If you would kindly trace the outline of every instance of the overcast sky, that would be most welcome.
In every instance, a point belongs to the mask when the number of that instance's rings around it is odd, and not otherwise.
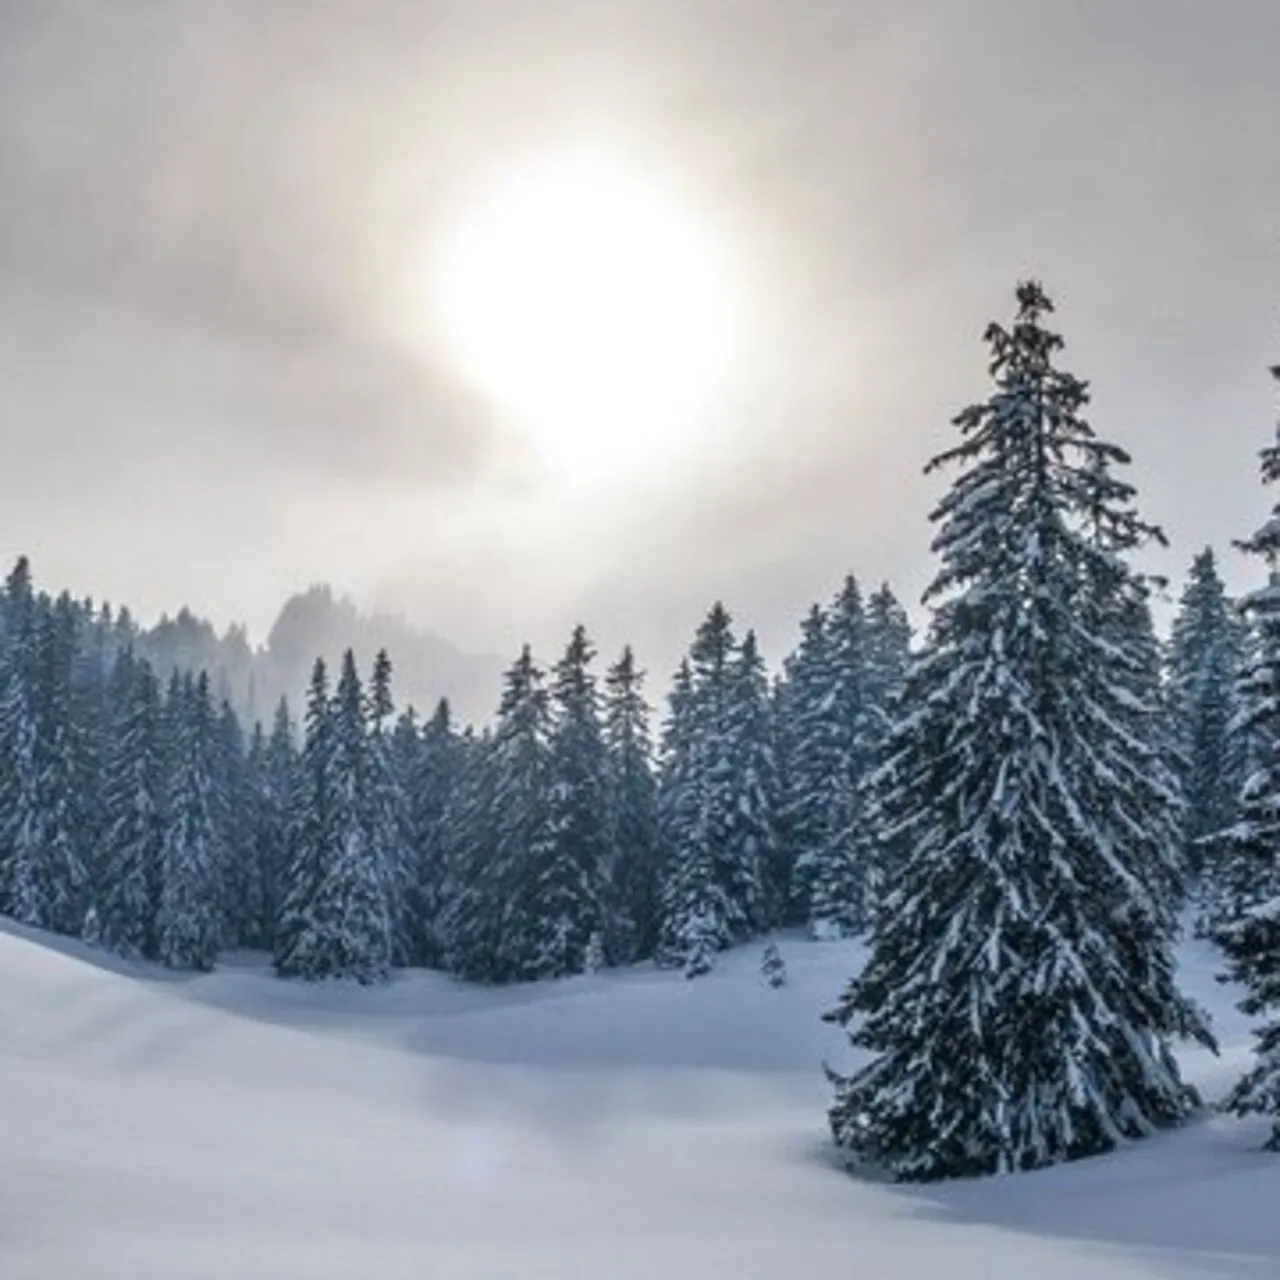
[[[259,638],[287,593],[322,578],[369,606],[392,606],[466,647],[509,653],[526,637],[546,652],[581,618],[610,650],[626,638],[664,666],[715,596],[760,631],[775,658],[805,606],[851,569],[915,597],[929,573],[927,511],[938,490],[919,468],[948,437],[952,413],[984,390],[983,327],[1009,313],[1015,279],[1036,273],[1057,299],[1069,366],[1094,384],[1094,425],[1133,452],[1146,514],[1168,526],[1177,570],[1199,545],[1246,534],[1267,508],[1254,460],[1276,417],[1266,366],[1280,359],[1280,4],[1275,0],[769,0],[115,0],[0,0],[0,553],[29,552],[40,582],[129,603],[145,617],[186,602],[221,623],[244,619]],[[624,495],[565,496],[526,470],[508,426],[457,375],[428,332],[406,322],[405,292],[477,172],[587,135],[674,190],[731,246],[754,341],[685,462]],[[1250,568],[1226,552],[1232,580],[1246,583]]]

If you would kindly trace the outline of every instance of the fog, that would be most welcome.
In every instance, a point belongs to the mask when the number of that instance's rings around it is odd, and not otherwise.
[[[778,655],[810,599],[828,596],[847,569],[916,597],[929,572],[927,511],[939,490],[919,472],[961,406],[984,391],[984,325],[1010,312],[1014,280],[1035,273],[1056,297],[1070,367],[1093,382],[1095,426],[1133,451],[1145,513],[1166,525],[1173,545],[1161,566],[1178,573],[1198,546],[1246,534],[1268,506],[1254,463],[1276,416],[1266,366],[1278,360],[1280,161],[1279,7],[1271,0],[1074,0],[1071,4],[718,0],[368,0],[128,2],[13,0],[0,6],[0,552],[30,554],[41,582],[129,604],[143,619],[183,605],[263,639],[286,596],[318,580],[478,652],[511,653],[527,638],[547,654],[582,619],[609,652],[629,638],[652,665],[667,665],[717,596]],[[423,318],[428,254],[480,170],[587,135],[683,197],[734,251],[752,343],[683,460],[642,483],[567,495],[540,473],[519,433],[459,378]],[[1227,553],[1227,576],[1241,586],[1252,570]]]

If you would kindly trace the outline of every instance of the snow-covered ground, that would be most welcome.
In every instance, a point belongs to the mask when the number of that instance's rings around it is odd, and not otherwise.
[[[756,948],[729,955],[716,973],[695,982],[645,969],[536,987],[478,991],[431,974],[405,974],[386,990],[311,989],[274,980],[253,957],[234,958],[213,976],[180,979],[12,928],[0,933],[0,1276],[5,1280],[392,1280],[685,1280],[867,1277],[876,1280],[1135,1280],[1142,1277],[1280,1278],[1280,1158],[1257,1152],[1265,1126],[1216,1117],[1112,1156],[1032,1175],[913,1189],[856,1180],[834,1168],[825,1135],[822,1058],[847,1063],[841,1032],[818,1021],[859,959],[854,945],[781,941],[792,982],[776,991],[760,982]],[[1247,1027],[1212,977],[1215,959],[1205,947],[1185,947],[1184,983],[1215,1012],[1224,1057],[1188,1051],[1187,1070],[1214,1097],[1247,1059]]]

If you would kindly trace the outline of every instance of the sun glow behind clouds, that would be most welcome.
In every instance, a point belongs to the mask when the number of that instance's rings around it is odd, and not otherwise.
[[[723,249],[692,213],[640,176],[600,154],[574,151],[518,167],[501,179],[444,240],[435,273],[436,318],[464,376],[530,437],[545,461],[565,477],[598,481],[625,478],[670,461],[692,437],[723,384],[733,339],[731,288]]]

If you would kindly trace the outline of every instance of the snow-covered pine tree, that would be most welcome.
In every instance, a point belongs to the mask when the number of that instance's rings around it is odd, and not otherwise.
[[[14,758],[19,770],[34,768],[34,789],[20,796],[25,805],[22,835],[11,870],[12,913],[25,923],[69,935],[78,935],[87,909],[88,878],[82,843],[82,829],[75,785],[77,780],[76,726],[73,718],[71,680],[78,620],[72,600],[65,595],[51,605],[40,601],[35,610],[26,699],[20,687],[15,690],[17,712],[31,716],[29,744],[22,741],[23,726],[16,726],[19,751],[29,747],[31,756]]]
[[[96,904],[100,944],[126,957],[155,957],[157,950],[156,928],[164,844],[164,767],[159,687],[150,665],[127,650],[116,659],[111,680],[111,716],[107,745],[103,790],[105,811],[102,865]]]
[[[935,608],[929,640],[912,665],[903,706],[879,774],[886,834],[904,841],[874,920],[868,964],[828,1018],[852,1027],[851,1041],[876,1056],[848,1077],[834,1076],[833,1136],[853,1159],[878,1163],[902,1180],[922,1180],[1032,1168],[1098,1152],[1184,1119],[1198,1101],[1181,1079],[1168,1042],[1175,1035],[1209,1036],[1198,1010],[1177,991],[1164,913],[1144,881],[1147,853],[1098,798],[1128,778],[1112,773],[1127,726],[1112,725],[1103,689],[1118,667],[1110,639],[1083,626],[1104,577],[1131,589],[1123,554],[1102,551],[1086,526],[1101,508],[1132,532],[1139,528],[1118,490],[1101,491],[1092,475],[1096,458],[1123,464],[1124,453],[1100,442],[1079,414],[1088,399],[1085,384],[1053,363],[1062,341],[1042,326],[1051,305],[1038,284],[1021,284],[1013,328],[988,328],[994,394],[956,417],[962,440],[927,467],[957,466],[960,474],[933,514],[941,566],[926,596]]]
[[[653,955],[657,945],[659,880],[661,872],[656,783],[648,707],[643,694],[643,677],[629,645],[605,676],[603,733],[609,759],[610,791],[608,805],[610,831],[609,902],[604,943],[605,954],[616,963],[629,963]]]
[[[273,939],[273,963],[282,976],[308,976],[306,950],[312,930],[312,904],[328,863],[333,839],[333,728],[327,667],[322,658],[314,662],[305,702],[304,744],[296,772],[295,793],[290,805],[288,859],[280,885],[280,908]]]
[[[201,672],[197,678],[173,676],[166,704],[170,769],[162,845],[160,889],[156,926],[158,959],[172,968],[206,970],[213,968],[224,933],[224,886],[222,880],[225,860],[214,773],[218,752],[217,733],[207,674]]]
[[[323,767],[323,804],[314,819],[309,814],[306,856],[309,872],[301,877],[302,886],[310,890],[300,910],[302,924],[292,942],[288,968],[293,974],[311,980],[354,979],[364,985],[384,981],[389,975],[392,950],[392,924],[389,899],[390,872],[376,840],[369,739],[364,696],[351,649],[343,654],[338,684],[320,732],[328,740],[315,763]]]
[[[39,689],[38,641],[41,606],[34,593],[27,558],[20,558],[6,579],[3,601],[4,644],[0,706],[0,815],[3,846],[0,861],[0,904],[8,915],[37,924],[41,906],[30,893],[33,863],[41,856],[44,822],[40,791],[41,767],[40,733],[38,717]]]
[[[718,603],[699,629],[690,656],[678,669],[672,688],[664,734],[659,805],[660,830],[666,856],[661,888],[658,959],[664,964],[684,966],[687,976],[698,976],[711,968],[714,955],[747,932],[745,912],[728,895],[724,870],[724,845],[731,818],[733,762],[726,729],[728,694],[734,646],[729,615]]]
[[[539,871],[547,865],[549,838],[547,799],[549,709],[544,677],[527,644],[506,675],[495,730],[472,750],[448,821],[453,828],[445,928],[450,968],[467,978],[488,982],[522,981],[540,976],[544,952],[543,924],[536,908]]]
[[[453,726],[450,704],[443,698],[420,732],[403,718],[396,728],[401,767],[409,797],[413,861],[412,891],[410,907],[416,962],[433,967],[443,964],[445,952],[443,917],[450,856],[450,835],[447,824],[452,800],[460,781],[466,749]]]
[[[386,870],[388,880],[386,890],[392,925],[392,963],[401,967],[414,961],[416,953],[413,900],[415,872],[410,801],[393,745],[391,718],[395,710],[391,689],[392,665],[385,648],[376,654],[368,694],[369,752],[369,799],[371,807],[371,836],[374,857]]]
[[[810,919],[811,873],[827,848],[834,805],[833,788],[837,776],[838,744],[832,713],[827,614],[815,603],[803,621],[799,646],[785,661],[775,696],[781,794],[780,811],[780,837],[786,852],[787,900],[783,916],[784,923],[805,923]]]
[[[254,797],[253,812],[252,855],[257,867],[256,879],[261,888],[262,912],[255,945],[268,950],[273,949],[283,903],[284,885],[291,861],[295,814],[300,788],[299,763],[293,722],[287,700],[282,697],[275,710],[271,729],[251,774]]]
[[[92,905],[101,891],[102,881],[106,806],[103,792],[110,727],[109,678],[114,662],[114,646],[111,639],[112,614],[108,605],[97,611],[91,600],[70,607],[75,617],[75,642],[71,665],[68,715],[71,727],[73,779],[73,810],[77,844],[84,864],[86,905]],[[101,922],[95,919],[95,925],[101,942]]]
[[[782,846],[778,833],[779,787],[771,691],[754,632],[749,630],[733,659],[725,718],[725,729],[731,766],[731,797],[723,857],[726,894],[740,906],[743,919],[742,935],[759,933],[782,915],[785,887]]]
[[[1247,595],[1242,603],[1252,627],[1253,640],[1237,684],[1238,711],[1230,732],[1243,741],[1250,771],[1242,786],[1227,855],[1236,865],[1240,893],[1235,922],[1221,927],[1217,935],[1229,959],[1229,976],[1248,988],[1240,1009],[1248,1015],[1266,1019],[1256,1028],[1255,1063],[1230,1094],[1226,1106],[1238,1114],[1263,1114],[1273,1120],[1267,1148],[1280,1151],[1280,506],[1277,502],[1265,523],[1239,548],[1264,560],[1269,576],[1266,585]],[[1268,486],[1280,479],[1280,425],[1274,443],[1261,452],[1261,479]],[[1271,373],[1280,382],[1279,365]]]
[[[867,599],[865,611],[865,719],[862,724],[861,743],[864,770],[860,780],[859,808],[860,822],[855,834],[855,858],[861,867],[864,922],[872,918],[888,869],[900,852],[895,843],[876,833],[875,811],[876,801],[873,774],[883,755],[890,731],[901,711],[900,700],[910,660],[912,633],[907,613],[886,582]]]
[[[494,835],[492,850],[493,892],[485,894],[491,911],[497,907],[497,921],[491,927],[499,935],[492,980],[521,981],[545,976],[548,940],[544,933],[554,923],[542,914],[542,877],[550,861],[549,766],[550,706],[543,673],[526,645],[508,675],[490,754],[492,774]]]
[[[851,935],[865,927],[874,843],[866,808],[865,780],[872,762],[871,740],[874,712],[870,701],[867,621],[860,588],[854,576],[848,575],[827,613],[828,691],[826,701],[827,733],[832,745],[832,771],[828,797],[827,838],[798,869],[807,892],[806,921],[815,938],[832,938]]]
[[[540,939],[537,954],[531,957],[533,976],[555,977],[584,971],[588,944],[594,935],[603,935],[610,854],[610,766],[601,723],[600,697],[591,667],[596,654],[583,626],[576,626],[561,658],[554,668],[550,694],[550,726],[546,784],[547,840],[529,903]]]
[[[1232,826],[1245,764],[1230,729],[1236,707],[1235,682],[1245,656],[1246,631],[1219,575],[1213,550],[1207,547],[1193,559],[1173,626],[1168,656],[1168,695],[1176,753],[1174,757],[1185,806],[1180,834],[1184,861],[1190,875],[1197,879],[1198,927],[1207,932],[1232,919],[1230,880],[1217,855],[1228,851],[1230,843],[1213,839]]]
[[[496,783],[494,734],[488,730],[478,735],[469,730],[458,735],[453,782],[442,809],[439,830],[444,867],[435,933],[439,940],[444,967],[467,979],[490,982],[501,980],[497,962],[499,941],[505,915],[505,885],[498,882],[493,855],[498,833],[494,802]],[[514,673],[507,674],[509,685]]]
[[[224,887],[224,942],[231,946],[250,946],[257,936],[263,908],[263,893],[257,860],[254,855],[255,795],[252,789],[244,733],[234,710],[224,698],[216,709],[213,737],[213,796],[223,860],[219,875]]]

